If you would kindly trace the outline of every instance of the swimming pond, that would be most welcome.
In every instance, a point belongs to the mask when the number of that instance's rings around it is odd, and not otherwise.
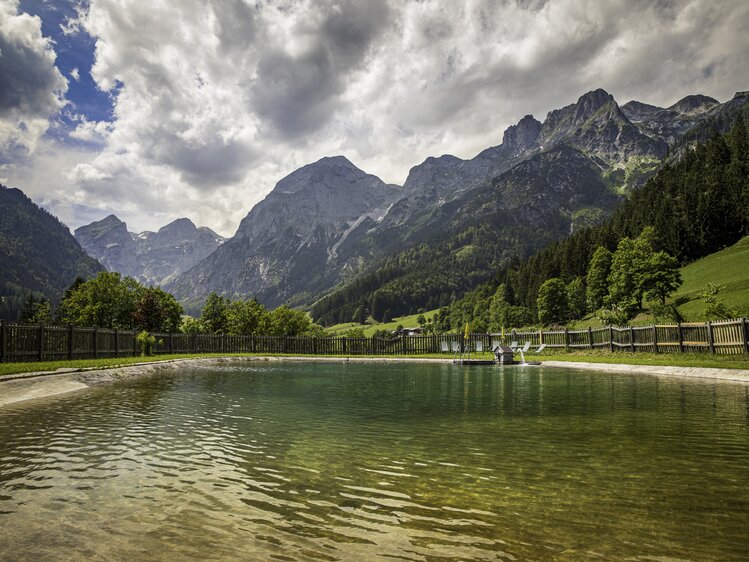
[[[447,364],[279,363],[208,367],[134,379],[59,398],[20,404],[0,410],[0,559],[96,559],[461,560],[745,560],[749,547],[749,391],[746,385],[541,368],[461,367]]]

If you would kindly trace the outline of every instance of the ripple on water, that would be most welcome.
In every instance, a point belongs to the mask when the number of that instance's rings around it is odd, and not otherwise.
[[[58,558],[63,551],[70,560],[125,558],[167,560],[186,558],[217,559],[350,560],[354,559],[449,560],[602,559],[606,560],[743,559],[749,548],[749,417],[746,387],[550,370],[470,369],[441,365],[350,365],[282,363],[261,367],[222,366],[122,382],[53,401],[19,405],[0,411],[0,522],[3,528],[0,559]]]

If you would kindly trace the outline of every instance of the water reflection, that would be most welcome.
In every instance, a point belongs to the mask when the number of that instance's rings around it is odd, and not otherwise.
[[[1,558],[126,558],[173,560],[179,558],[483,560],[514,559],[742,559],[749,547],[746,529],[749,522],[749,395],[745,386],[537,368],[462,368],[450,365],[311,364],[282,363],[253,367],[220,367],[130,381],[47,402],[22,405],[0,411],[0,492]]]

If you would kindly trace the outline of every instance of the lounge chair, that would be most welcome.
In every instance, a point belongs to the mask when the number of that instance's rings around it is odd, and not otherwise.
[[[442,341],[441,344],[441,352],[444,353],[449,353],[449,343],[446,341]]]
[[[457,353],[460,352],[460,345],[457,341],[453,341],[452,343],[451,341],[451,350],[453,353]]]
[[[518,346],[518,341],[512,341],[509,345],[508,347],[514,351]]]
[[[522,349],[518,349],[517,351],[524,353],[528,352],[530,348],[531,344],[531,342],[530,341],[526,341],[525,344]]]
[[[483,351],[483,342],[481,341],[476,341],[475,344],[475,351],[478,353],[482,353]]]
[[[540,354],[545,348],[547,344],[543,343],[545,344],[541,344],[534,352],[536,354]]]
[[[493,350],[497,348],[501,345],[499,340],[492,340],[491,343],[491,349]]]

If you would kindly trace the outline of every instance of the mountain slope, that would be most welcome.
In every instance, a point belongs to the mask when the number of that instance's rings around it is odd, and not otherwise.
[[[53,302],[59,300],[63,292],[78,276],[89,277],[104,269],[100,264],[86,254],[72,236],[67,227],[56,218],[36,205],[18,189],[0,186],[0,318],[15,319],[20,299],[28,292],[40,293]]]
[[[127,229],[126,224],[114,215],[110,215],[103,219],[81,227],[74,231],[74,236],[83,249],[91,256],[97,259],[110,271],[115,271],[128,276],[137,277],[143,268],[137,256],[137,244]]]
[[[114,215],[110,215],[104,219],[76,229],[75,234],[76,239],[88,254],[96,258],[109,270],[133,277],[146,284],[163,285],[177,275],[188,270],[211,253],[223,243],[224,239],[206,227],[197,228],[189,219],[184,218],[176,220],[155,232],[148,231],[137,234],[129,232],[126,224]]]
[[[264,304],[276,305],[297,295],[326,289],[338,280],[348,269],[355,268],[359,255],[340,257],[339,250],[352,231],[360,227],[371,228],[386,212],[400,191],[356,167],[344,157],[331,157],[303,167],[282,179],[262,202],[257,204],[242,221],[235,236],[191,270],[168,285],[169,290],[186,303],[201,301],[212,291],[243,297],[257,295]]]
[[[627,193],[651,177],[666,154],[665,140],[652,138],[636,128],[607,93],[596,91],[582,96],[578,103],[550,113],[536,139],[526,154],[536,152],[503,174],[499,179],[459,194],[453,201],[442,201],[438,208],[424,208],[397,227],[401,232],[395,238],[415,244],[418,250],[405,250],[372,266],[368,272],[336,289],[313,305],[313,317],[326,324],[349,321],[354,310],[363,305],[377,318],[385,312],[396,315],[442,306],[488,277],[512,257],[523,257],[548,243],[582,227],[600,222],[616,205],[615,193]],[[716,105],[704,97],[694,96],[680,101],[667,112],[677,120],[684,118],[685,122],[669,130],[685,131],[677,141],[696,130],[725,130],[749,97],[739,92],[730,102]],[[642,104],[628,104],[634,118],[661,110]],[[603,182],[610,190],[564,190],[564,184],[596,186]],[[372,246],[384,238],[383,248],[397,246],[381,232],[370,235]],[[557,204],[559,212],[551,213],[536,201]],[[459,264],[454,257],[474,256],[468,267]],[[561,188],[560,198],[554,195]],[[542,150],[548,143],[554,146]]]
[[[745,109],[728,133],[712,137],[708,142],[696,146],[677,162],[665,165],[658,173],[620,205],[613,215],[600,224],[553,243],[528,259],[500,268],[488,283],[478,287],[450,305],[449,319],[453,328],[458,328],[468,321],[492,329],[499,329],[501,320],[489,313],[490,302],[498,286],[503,283],[505,299],[510,306],[522,307],[532,316],[535,312],[539,287],[549,278],[558,277],[568,284],[578,277],[585,278],[591,258],[599,245],[614,251],[622,237],[636,238],[645,227],[653,227],[655,251],[663,250],[687,266],[690,275],[680,293],[692,296],[709,281],[731,284],[731,298],[748,286],[741,277],[745,262],[745,248],[740,244],[727,251],[719,251],[733,245],[749,232],[749,107]],[[689,303],[680,310],[692,320],[695,309],[702,308],[696,303]],[[708,268],[698,259],[712,254],[716,257],[708,262]],[[727,302],[741,306],[746,302],[731,300]]]
[[[614,207],[619,199],[608,187],[601,177],[601,165],[578,150],[567,146],[560,146],[522,163],[485,185],[443,206],[422,225],[422,232],[429,233],[428,240],[385,260],[378,267],[315,303],[312,310],[315,319],[328,325],[350,320],[358,307],[363,305],[376,320],[446,305],[464,292],[490,278],[491,272],[519,257],[527,256],[568,233],[598,220]]]

